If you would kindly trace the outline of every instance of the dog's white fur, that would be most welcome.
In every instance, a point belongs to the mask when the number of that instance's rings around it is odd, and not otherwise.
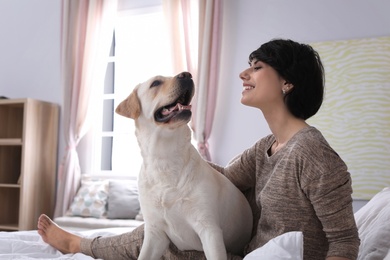
[[[227,259],[226,249],[230,252],[237,253],[241,252],[250,239],[252,228],[252,214],[249,204],[241,192],[223,175],[211,167],[199,154],[191,143],[191,131],[188,125],[191,115],[188,106],[178,107],[171,119],[165,122],[157,122],[154,115],[158,109],[172,103],[180,97],[183,88],[187,88],[187,95],[190,102],[194,93],[193,82],[189,73],[182,73],[174,77],[168,77],[156,76],[137,86],[127,99],[122,102],[116,109],[117,113],[135,120],[137,138],[143,159],[139,180],[140,203],[145,221],[145,236],[139,259],[160,259],[172,240],[179,250],[193,250],[204,251],[207,259]]]

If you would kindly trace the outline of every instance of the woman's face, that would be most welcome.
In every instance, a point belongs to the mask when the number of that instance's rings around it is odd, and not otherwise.
[[[265,112],[269,109],[271,110],[277,106],[284,104],[283,99],[283,93],[282,91],[286,84],[286,81],[282,78],[279,75],[272,67],[265,63],[257,60],[252,60],[249,67],[239,74],[240,77],[243,81],[243,89],[242,94],[241,103],[245,105],[258,108]]]

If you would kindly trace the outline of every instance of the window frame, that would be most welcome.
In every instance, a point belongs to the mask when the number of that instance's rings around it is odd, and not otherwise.
[[[95,176],[100,176],[112,178],[137,178],[141,161],[138,166],[129,166],[131,169],[130,174],[127,167],[120,170],[116,169],[113,161],[114,147],[114,138],[121,134],[134,135],[134,128],[124,132],[120,130],[115,129],[115,122],[120,115],[115,114],[115,107],[130,94],[131,90],[137,84],[133,84],[125,95],[121,90],[116,90],[117,84],[121,84],[118,80],[117,74],[121,69],[119,59],[117,55],[117,37],[119,32],[116,27],[113,37],[109,56],[107,60],[107,67],[105,80],[103,88],[96,98],[98,104],[94,110],[101,112],[94,115],[93,126],[93,143],[91,165],[92,174]],[[162,5],[118,11],[118,19],[124,19],[126,17],[159,13],[163,18],[162,9]],[[170,63],[170,75],[172,75],[173,67]],[[111,114],[107,113],[107,107],[111,107]],[[139,156],[141,160],[138,143],[136,143]],[[105,142],[104,138],[111,138],[111,141]],[[105,117],[111,118],[112,120],[105,120]],[[128,122],[132,119],[125,118]],[[133,121],[128,123],[134,125]],[[147,80],[145,77],[142,81]]]

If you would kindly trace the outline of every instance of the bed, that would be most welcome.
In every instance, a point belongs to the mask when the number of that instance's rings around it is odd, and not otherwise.
[[[63,254],[44,242],[36,230],[30,231],[4,232],[0,232],[0,260],[11,259],[59,259],[90,260],[94,258],[80,253],[76,254]],[[126,232],[129,232],[135,228],[132,227],[117,227],[113,228],[107,228],[73,232],[87,237],[105,236],[119,234]]]
[[[359,255],[359,260],[375,260],[379,259],[390,260],[390,188],[386,188],[377,194],[364,206],[355,213],[355,218],[359,229],[359,233],[361,240]],[[0,259],[63,259],[90,260],[92,258],[83,254],[63,254],[43,242],[36,230],[31,231],[0,232]],[[302,245],[303,238],[301,232],[289,232],[271,240],[265,245],[245,257],[245,260],[264,259],[262,260],[302,259]],[[122,228],[108,228],[77,232],[78,234],[88,237],[114,235],[130,231],[134,228]]]

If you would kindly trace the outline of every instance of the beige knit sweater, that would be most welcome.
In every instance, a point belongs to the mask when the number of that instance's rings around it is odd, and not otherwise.
[[[289,231],[302,231],[304,235],[304,259],[324,259],[328,256],[338,256],[356,260],[360,242],[353,214],[351,192],[351,177],[344,162],[330,146],[320,132],[315,127],[308,127],[303,129],[290,139],[282,149],[270,156],[269,152],[272,145],[275,141],[275,137],[270,135],[262,139],[235,159],[225,168],[214,166],[225,175],[239,188],[245,193],[251,204],[254,216],[254,224],[253,237],[247,248],[247,253],[263,245],[272,238]]]

